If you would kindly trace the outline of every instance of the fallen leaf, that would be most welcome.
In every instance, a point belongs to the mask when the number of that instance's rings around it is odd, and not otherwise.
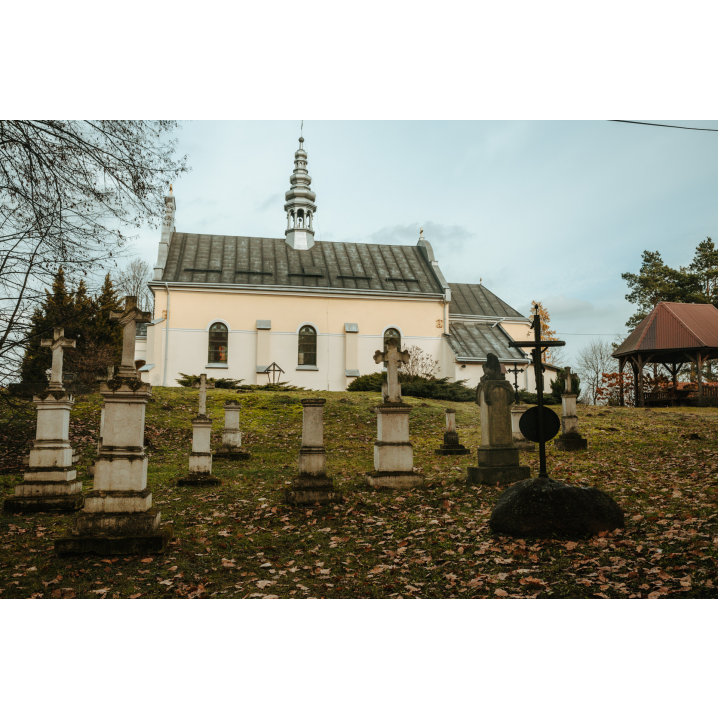
[[[504,590],[503,589],[497,588],[494,593],[496,596],[501,597],[507,597],[508,593]]]

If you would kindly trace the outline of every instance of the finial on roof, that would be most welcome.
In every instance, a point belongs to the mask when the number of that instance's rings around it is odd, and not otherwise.
[[[482,283],[482,279],[480,276],[480,286]]]
[[[420,230],[420,239],[421,239],[425,238],[423,236],[423,226]]]
[[[170,184],[169,194],[172,195],[173,191],[172,184]]]

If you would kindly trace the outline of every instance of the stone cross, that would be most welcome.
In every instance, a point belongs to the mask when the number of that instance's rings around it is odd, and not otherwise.
[[[374,363],[387,362],[387,372],[388,396],[387,401],[392,402],[401,402],[401,392],[398,377],[398,363],[408,363],[410,358],[408,350],[401,352],[398,348],[399,344],[397,338],[392,338],[387,341],[387,352],[377,350],[374,355]]]
[[[121,366],[120,374],[127,375],[136,376],[136,372],[134,363],[136,328],[136,323],[148,323],[152,321],[152,314],[149,312],[144,312],[138,309],[137,304],[137,298],[134,296],[125,296],[125,308],[123,312],[110,312],[110,321],[114,323],[119,323],[123,328],[123,344]]]
[[[571,367],[564,367],[565,375],[565,393],[572,394],[572,380],[573,376],[571,373]]]
[[[193,388],[199,388],[199,409],[198,413],[201,417],[206,415],[206,389],[215,387],[215,382],[207,382],[207,374],[200,374],[200,383],[194,383]]]
[[[41,346],[46,347],[50,347],[52,351],[52,366],[50,378],[50,388],[61,389],[63,376],[63,354],[65,348],[72,348],[76,347],[76,340],[72,340],[64,337],[64,328],[54,328],[54,339],[41,339]]]

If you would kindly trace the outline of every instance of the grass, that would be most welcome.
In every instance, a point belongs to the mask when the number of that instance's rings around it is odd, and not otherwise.
[[[4,598],[164,598],[249,597],[312,598],[653,597],[718,597],[716,572],[718,497],[718,409],[645,410],[579,406],[580,428],[589,441],[588,452],[560,453],[548,448],[549,472],[553,478],[579,485],[593,485],[612,495],[626,512],[626,529],[597,537],[525,541],[492,534],[487,521],[501,489],[466,485],[466,467],[476,462],[475,455],[443,458],[432,453],[442,442],[445,407],[455,407],[461,443],[474,449],[480,442],[477,407],[473,404],[405,398],[412,406],[411,431],[416,463],[428,478],[424,487],[403,492],[374,491],[366,486],[363,474],[373,468],[377,394],[312,392],[326,399],[324,428],[329,471],[346,500],[336,506],[301,508],[282,505],[283,490],[295,474],[301,436],[303,392],[239,394],[225,390],[208,391],[208,414],[215,419],[213,443],[220,444],[224,401],[237,398],[242,404],[243,445],[253,454],[249,462],[214,462],[213,473],[224,481],[220,487],[205,489],[177,487],[174,480],[187,474],[192,418],[197,408],[198,390],[155,388],[147,409],[146,432],[149,443],[149,485],[164,522],[174,526],[174,538],[166,554],[152,557],[57,557],[52,542],[71,528],[73,515],[0,513],[0,596]],[[71,439],[82,455],[78,468],[86,491],[93,487],[87,471],[94,458],[101,404],[100,395],[79,397],[72,414]],[[35,431],[33,417],[13,428],[13,449],[4,453],[0,477],[3,499],[23,477],[15,459],[28,450]],[[523,454],[521,460],[537,472],[537,453]]]

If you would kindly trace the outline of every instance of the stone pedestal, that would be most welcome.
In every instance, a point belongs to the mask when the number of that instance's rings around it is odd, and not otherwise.
[[[522,416],[530,407],[527,405],[517,404],[513,404],[510,409],[511,413],[512,436],[514,447],[521,451],[536,451],[536,444],[523,436],[519,427],[519,423]]]
[[[14,497],[6,499],[4,509],[14,513],[56,510],[66,511],[79,509],[83,507],[82,482],[77,479],[77,471],[72,467],[73,451],[69,441],[69,421],[74,399],[61,388],[32,397],[38,412],[37,419],[36,439],[29,455],[28,469],[24,474],[24,481],[15,488]]]
[[[412,407],[400,401],[398,402],[385,402],[374,409],[377,416],[377,440],[374,445],[374,471],[367,475],[367,485],[377,488],[404,489],[423,485],[423,475],[413,471],[413,447],[409,439],[409,414]]]
[[[482,445],[478,450],[478,467],[468,467],[468,482],[474,484],[505,485],[530,478],[530,467],[519,466],[519,451],[513,445],[510,407],[513,402],[514,393],[510,382],[503,380],[489,380],[483,379],[477,390],[477,397],[480,407]]]
[[[333,480],[326,475],[326,455],[323,439],[323,410],[326,399],[305,399],[301,402],[303,406],[303,420],[302,443],[298,463],[298,475],[292,483],[292,487],[285,492],[286,503],[297,504],[332,503],[342,500],[341,493],[334,490]]]
[[[434,451],[440,455],[466,455],[471,451],[459,443],[459,439],[456,427],[456,423],[455,410],[451,409],[446,409],[446,430],[444,434],[444,440],[442,445]]]
[[[563,394],[562,399],[562,405],[563,413],[561,421],[562,432],[560,436],[554,440],[554,444],[555,448],[561,451],[575,451],[587,449],[587,440],[583,438],[580,434],[578,426],[578,418],[576,408],[577,394]]]
[[[225,418],[225,427],[223,431],[222,444],[213,456],[215,460],[227,459],[228,460],[245,460],[250,458],[250,454],[241,448],[242,435],[239,428],[240,424],[240,411],[241,407],[239,403],[235,401],[229,401],[224,404]]]
[[[218,485],[222,482],[216,477],[212,476],[212,456],[210,444],[211,436],[212,420],[205,415],[200,415],[192,420],[193,432],[192,450],[189,459],[189,475],[178,480],[177,485],[182,486],[203,486]]]
[[[55,542],[55,549],[59,554],[76,553],[122,554],[163,552],[172,534],[171,527],[160,528],[161,511],[152,508],[152,493],[147,487],[147,458],[144,452],[145,407],[151,394],[151,386],[142,383],[130,369],[123,367],[117,378],[100,386],[105,403],[103,439],[95,466],[93,490],[87,494],[84,507],[77,517],[70,535]]]

